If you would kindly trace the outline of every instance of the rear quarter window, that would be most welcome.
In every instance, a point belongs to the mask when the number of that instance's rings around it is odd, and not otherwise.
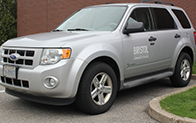
[[[172,10],[178,19],[181,24],[183,28],[191,28],[191,26],[186,16],[183,11],[179,10],[172,9]]]

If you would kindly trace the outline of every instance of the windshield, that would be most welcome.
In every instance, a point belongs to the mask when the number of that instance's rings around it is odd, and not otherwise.
[[[118,7],[120,6],[107,7],[98,7],[86,8],[81,10],[77,12],[69,18],[64,22],[56,29],[53,31],[111,31],[115,30],[119,23],[125,12],[127,7],[122,6]]]

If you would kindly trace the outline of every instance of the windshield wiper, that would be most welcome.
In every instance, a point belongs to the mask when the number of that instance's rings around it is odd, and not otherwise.
[[[67,29],[67,31],[90,31],[88,29],[80,28],[77,28],[73,29]]]
[[[59,32],[64,30],[55,29],[55,30],[52,31],[54,32]]]

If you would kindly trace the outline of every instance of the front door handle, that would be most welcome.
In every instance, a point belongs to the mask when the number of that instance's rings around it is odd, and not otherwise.
[[[182,37],[180,36],[182,35],[177,34],[173,37],[178,38]]]
[[[156,41],[158,39],[152,36],[148,39],[151,43],[151,41]]]

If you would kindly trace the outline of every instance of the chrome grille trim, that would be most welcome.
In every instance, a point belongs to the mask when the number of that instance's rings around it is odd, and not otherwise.
[[[26,48],[18,48],[2,47],[1,58],[1,64],[13,65],[22,67],[23,68],[34,68],[39,65],[42,52],[42,49],[38,49]],[[14,61],[10,60],[10,56],[12,53],[16,53],[20,54],[19,59],[16,61]]]

